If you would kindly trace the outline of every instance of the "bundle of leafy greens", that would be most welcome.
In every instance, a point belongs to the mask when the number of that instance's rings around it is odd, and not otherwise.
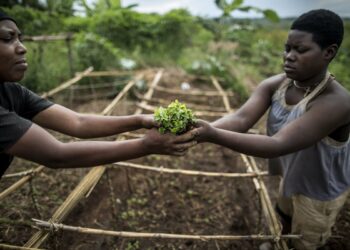
[[[159,131],[163,133],[169,132],[175,134],[180,134],[188,131],[195,121],[195,118],[192,110],[187,108],[186,105],[179,102],[176,100],[169,104],[167,108],[160,107],[155,110],[154,115],[155,121],[160,124]]]

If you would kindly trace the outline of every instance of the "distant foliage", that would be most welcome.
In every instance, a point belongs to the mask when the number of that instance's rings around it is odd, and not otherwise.
[[[113,45],[111,41],[105,38],[94,33],[89,33],[84,32],[76,34],[74,42],[74,50],[76,54],[76,58],[78,58],[77,67],[82,70],[92,65],[96,71],[103,70],[114,69],[119,67],[119,59],[121,55],[120,51]]]
[[[67,54],[67,49],[66,45],[64,41],[59,41],[51,43],[27,43],[26,45],[28,53],[27,52],[28,69],[22,82],[26,86],[32,90],[36,92],[41,92],[46,91],[55,87],[59,84],[65,81],[71,77],[70,74],[68,61]]]
[[[350,31],[350,25],[349,21],[345,23],[345,33],[343,42],[339,50],[337,55],[333,60],[333,61],[330,66],[330,72],[335,75],[337,80],[345,87],[350,91],[350,72],[348,68],[350,64],[350,35],[349,37]]]
[[[62,32],[63,21],[63,17],[57,13],[51,13],[31,8],[24,7],[17,5],[10,9],[6,8],[4,9],[7,13],[15,18],[18,25],[22,32],[26,35],[34,35],[53,34],[57,33]]]
[[[181,10],[171,11],[163,16],[155,14],[144,14],[133,11],[129,9],[120,9],[118,10],[109,10],[96,14],[90,18],[94,20],[90,22],[90,27],[91,31],[110,40],[116,47],[121,48],[128,51],[139,50],[146,54],[156,52],[161,53],[166,51],[166,55],[176,59],[179,54],[184,47],[192,45],[194,35],[203,28],[195,22],[195,18],[190,15],[187,11]]]
[[[243,0],[225,0],[215,1],[217,5],[222,11],[223,16],[216,18],[202,18],[191,15],[187,10],[179,9],[171,11],[163,15],[139,13],[132,9],[135,5],[123,6],[121,0],[97,0],[91,4],[84,0],[37,0],[29,1],[11,0],[1,7],[16,19],[23,34],[28,35],[49,35],[70,32],[74,33],[74,38],[72,42],[73,64],[75,71],[81,71],[92,65],[97,70],[120,69],[132,69],[146,67],[165,67],[172,66],[184,68],[191,73],[205,75],[213,75],[219,77],[225,88],[231,89],[239,94],[243,101],[248,95],[245,79],[251,84],[256,84],[266,77],[282,72],[282,54],[289,27],[291,20],[282,20],[277,24],[264,19],[256,20],[239,20],[232,17],[232,11],[247,11],[251,10],[261,13],[271,20],[277,21],[274,11],[261,9],[250,6],[245,6]],[[45,91],[68,79],[71,75],[69,69],[66,41],[41,43],[27,43],[29,68],[25,78],[22,83],[36,91]],[[350,89],[350,71],[346,68],[350,63],[350,45],[349,36],[345,35],[343,43],[337,56],[331,64],[330,70],[345,87]],[[73,16],[73,3],[77,3],[85,9],[86,16]],[[345,21],[345,34],[350,32],[349,22]]]

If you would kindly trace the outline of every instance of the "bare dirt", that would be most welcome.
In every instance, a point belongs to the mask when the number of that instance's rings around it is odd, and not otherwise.
[[[236,235],[269,234],[266,221],[261,211],[260,203],[251,178],[204,177],[162,173],[119,167],[109,168],[91,194],[76,207],[64,222],[69,225],[119,231],[184,234],[223,235]],[[57,208],[88,171],[87,169],[62,170],[45,169],[39,176],[34,178],[31,184],[25,186],[2,201],[0,205],[0,243],[23,245],[36,230],[30,218],[41,218],[47,221]],[[91,235],[60,231],[52,234],[42,247],[48,249],[125,249],[129,250],[150,249],[257,249],[261,241],[218,241],[120,238],[107,236]],[[168,168],[230,173],[246,172],[246,167],[239,154],[225,148],[209,144],[200,144],[193,148],[183,157],[175,157],[154,155],[130,161],[140,164]],[[325,249],[340,250],[350,249],[350,198],[349,198],[338,219],[334,229],[334,236],[327,245]],[[178,70],[171,70],[166,72],[159,85],[178,90],[182,82],[190,82],[191,89],[216,90],[209,82],[189,76]],[[154,97],[171,101],[175,99],[187,103],[194,103],[216,107],[224,107],[220,97],[201,98],[195,97],[185,98],[156,91]],[[72,104],[74,109],[83,112],[98,113],[111,101],[106,99],[77,104]],[[136,110],[135,99],[132,95],[121,103],[113,113],[117,115],[131,114]],[[276,177],[264,177],[264,181],[267,185],[271,199],[274,203],[279,179]],[[16,160],[7,173],[20,171],[32,167],[32,163]],[[3,190],[16,180],[3,178],[0,183],[0,190]],[[266,170],[266,159],[256,159],[261,170]],[[239,105],[235,98],[230,98],[232,108]],[[62,140],[71,139],[54,134]],[[212,121],[215,117],[203,117]],[[256,128],[264,132],[260,125]],[[112,184],[108,185],[108,177]],[[110,140],[115,138],[102,138]]]

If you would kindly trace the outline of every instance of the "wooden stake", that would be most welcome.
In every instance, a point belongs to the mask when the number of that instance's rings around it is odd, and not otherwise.
[[[45,249],[32,248],[17,246],[5,244],[0,244],[0,249],[7,250],[43,250]]]
[[[66,199],[51,217],[50,221],[55,222],[59,222],[63,221],[66,217],[78,203],[82,199],[93,190],[102,176],[106,168],[105,166],[99,166],[91,169],[85,177],[81,181],[78,185],[69,195]],[[41,230],[32,236],[29,240],[25,245],[25,247],[39,247],[47,238],[49,234]],[[127,93],[128,90],[123,90],[113,101],[113,105],[116,105],[123,95]],[[158,83],[161,77],[163,71],[161,70],[156,76],[153,82],[152,86],[155,87]],[[113,108],[112,105],[107,106],[102,113],[106,115],[111,113]],[[130,89],[137,81],[130,81],[134,83],[127,84],[126,88]],[[146,93],[151,93],[146,97],[150,98],[154,91],[153,90]],[[135,114],[138,112],[137,110]]]
[[[113,236],[117,237],[136,238],[152,238],[167,239],[200,240],[204,241],[213,240],[275,240],[275,235],[198,235],[178,234],[156,233],[126,232],[128,231],[115,231],[98,229],[82,227],[77,227],[63,224],[53,223],[47,221],[32,219],[39,227],[47,228],[51,231],[57,231],[62,230],[80,233],[98,235]],[[281,235],[280,237],[283,239],[298,239],[302,236],[298,235]]]
[[[195,111],[192,113],[196,116],[200,116],[215,117],[219,117],[223,116],[227,114],[226,112],[217,112],[199,111]],[[142,102],[135,104],[140,108],[149,111],[154,112],[156,108],[155,106],[149,105]]]
[[[22,178],[8,188],[2,192],[0,194],[0,201],[18,189],[28,182],[34,176],[40,172],[44,169],[44,166],[39,166],[39,167],[35,169],[31,175],[28,175]]]
[[[216,97],[220,97],[221,95],[219,92],[215,91],[205,91],[193,90],[187,91],[172,89],[167,88],[158,86],[155,88],[158,92],[159,91],[172,94],[176,94],[194,96],[199,96]],[[233,93],[229,92],[226,94],[229,96],[234,96]]]
[[[249,177],[253,178],[259,176],[267,176],[269,172],[249,173],[223,173],[213,172],[195,171],[191,170],[173,169],[166,168],[160,167],[154,167],[137,164],[128,162],[117,162],[112,165],[134,168],[147,170],[154,171],[162,173],[179,174],[197,176],[221,177],[240,178]]]
[[[74,84],[80,80],[87,74],[93,70],[93,67],[88,67],[84,72],[80,73],[79,73],[73,78],[63,83],[57,87],[49,91],[44,93],[41,95],[43,98],[47,98],[65,89]]]

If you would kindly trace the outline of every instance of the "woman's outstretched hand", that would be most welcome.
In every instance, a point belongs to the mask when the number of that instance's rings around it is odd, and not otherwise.
[[[213,142],[213,141],[215,137],[215,128],[208,122],[203,120],[197,119],[195,124],[196,136],[195,140],[200,143],[203,142]]]
[[[150,154],[159,154],[170,155],[181,156],[185,154],[188,149],[197,144],[197,142],[195,139],[198,134],[198,129],[196,128],[185,133],[181,135],[174,135],[169,133],[161,134],[157,129],[153,128],[148,131],[144,137],[144,142],[146,150],[148,150]]]
[[[141,116],[140,114],[141,124],[142,128],[150,129],[155,127],[159,127],[159,123],[158,125],[157,123],[154,119],[154,115],[152,114],[142,114]]]

